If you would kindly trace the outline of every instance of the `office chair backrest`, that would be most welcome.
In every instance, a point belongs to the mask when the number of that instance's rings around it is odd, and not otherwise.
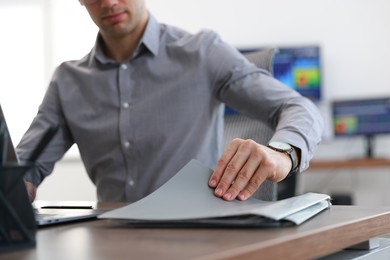
[[[225,114],[224,141],[225,148],[229,144],[231,140],[235,138],[252,139],[258,143],[267,145],[274,132],[272,129],[260,121],[252,119],[240,114]],[[248,60],[252,62],[260,68],[264,69],[271,73],[273,72],[272,65],[273,57],[277,51],[276,47],[264,50],[247,53],[243,54]],[[266,180],[260,187],[253,197],[263,200],[272,201],[277,200],[277,184]]]

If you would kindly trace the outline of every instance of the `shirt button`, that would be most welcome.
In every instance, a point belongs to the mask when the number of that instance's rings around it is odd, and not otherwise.
[[[130,145],[130,142],[126,141],[125,140],[124,145],[127,149]]]
[[[135,181],[131,180],[127,183],[131,186],[134,186],[134,182]]]
[[[121,68],[124,70],[128,69],[127,68],[127,65],[125,64],[121,64]]]
[[[129,103],[127,102],[125,102],[122,104],[123,108],[128,108],[129,107]]]

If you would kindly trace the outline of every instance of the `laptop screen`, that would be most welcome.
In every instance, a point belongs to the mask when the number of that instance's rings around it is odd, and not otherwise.
[[[0,251],[7,250],[14,248],[19,248],[22,246],[35,245],[35,234],[36,226],[32,207],[28,197],[23,178],[27,170],[31,169],[31,165],[26,164],[22,165],[17,162],[17,158],[4,115],[0,104],[0,154],[1,158],[0,169],[0,229],[1,233],[0,238]]]
[[[33,163],[28,163],[24,164],[18,161],[17,157],[8,129],[4,114],[0,106],[0,124],[1,129],[0,136],[0,155],[2,159],[0,166],[0,194],[5,196],[6,202],[2,204],[0,195],[0,251],[1,251],[2,239],[1,235],[3,226],[14,230],[18,228],[19,223],[24,223],[28,230],[34,231],[36,226],[42,226],[50,224],[61,223],[95,218],[103,211],[91,208],[83,209],[76,205],[74,206],[69,205],[65,208],[61,207],[47,207],[44,209],[37,209],[34,211],[27,194],[23,178],[26,172],[34,167]],[[52,138],[58,129],[58,126],[48,126],[43,135],[29,157],[28,161],[35,162],[42,151]],[[11,219],[6,207],[12,208],[13,214],[17,216],[17,220]]]
[[[2,163],[17,162],[17,158],[11,138],[9,134],[8,128],[5,119],[2,109],[0,104],[0,144],[1,150],[0,152]]]

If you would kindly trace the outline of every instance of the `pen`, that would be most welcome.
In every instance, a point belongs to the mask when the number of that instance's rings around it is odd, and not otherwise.
[[[42,206],[41,209],[93,209],[93,207],[91,206],[68,206],[62,205],[64,206]]]

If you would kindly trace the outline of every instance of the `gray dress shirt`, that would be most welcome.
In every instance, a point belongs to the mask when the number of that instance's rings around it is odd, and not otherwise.
[[[195,158],[213,168],[222,152],[224,103],[249,116],[265,122],[276,130],[273,140],[281,140],[300,148],[302,152],[301,170],[306,169],[314,151],[321,138],[322,120],[315,105],[249,62],[234,48],[222,41],[215,32],[205,31],[193,35],[175,27],[158,23],[151,14],[145,32],[133,56],[128,60],[118,63],[105,56],[101,48],[99,35],[92,51],[81,60],[64,62],[56,70],[37,115],[18,146],[17,151],[20,161],[25,160],[48,125],[60,125],[60,129],[38,160],[36,171],[28,174],[25,179],[37,185],[52,172],[54,165],[75,142],[87,172],[97,189],[99,201],[135,201],[142,198],[162,185],[190,160]]]

